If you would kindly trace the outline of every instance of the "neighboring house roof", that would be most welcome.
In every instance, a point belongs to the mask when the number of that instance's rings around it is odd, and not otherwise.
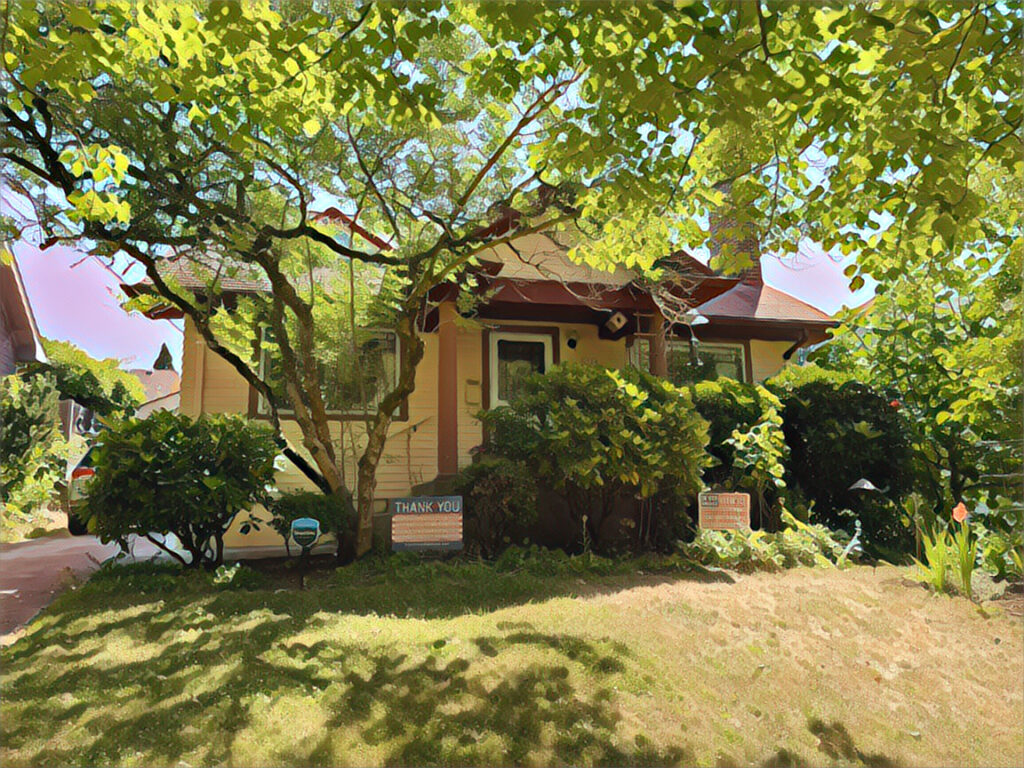
[[[736,320],[760,320],[778,322],[786,321],[834,326],[836,322],[827,314],[787,293],[762,283],[745,280],[726,292],[698,306],[696,311],[709,319]]]
[[[270,282],[262,272],[227,260],[219,264],[211,259],[204,263],[200,263],[193,257],[180,256],[159,262],[159,271],[163,277],[177,282],[184,288],[191,290],[206,290],[212,280],[216,279],[221,291],[229,293],[262,293],[270,290]],[[150,287],[153,283],[147,275],[134,285]]]
[[[271,282],[261,270],[237,263],[225,258],[218,266],[211,260],[204,264],[196,262],[193,257],[181,256],[159,262],[158,267],[164,279],[172,279],[186,289],[192,291],[206,291],[215,278],[221,293],[252,294],[267,293],[271,291]],[[334,277],[338,277],[337,271],[329,267],[314,267],[310,272],[311,281],[316,284],[322,284]],[[133,296],[152,287],[153,281],[146,276],[134,284],[122,284],[121,287],[128,295]]]
[[[172,370],[130,369],[128,372],[137,377],[145,389],[145,402],[165,397],[180,391],[180,377],[178,373]]]
[[[145,418],[157,411],[163,410],[174,411],[178,411],[180,404],[180,391],[176,391],[169,394],[149,400],[138,407],[133,415],[137,418]]]
[[[48,362],[33,312],[16,260],[12,254],[8,253],[10,260],[9,264],[0,259],[0,310],[3,314],[1,331],[5,336],[5,342],[9,341],[14,363],[21,362]]]

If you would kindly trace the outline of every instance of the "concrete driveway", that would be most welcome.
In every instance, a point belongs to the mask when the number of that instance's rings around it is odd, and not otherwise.
[[[0,545],[0,644],[7,645],[16,639],[22,627],[77,577],[81,578],[96,570],[102,562],[119,552],[116,544],[103,545],[95,536],[73,537],[67,534],[34,540]],[[136,559],[149,559],[159,550],[145,539],[133,541],[133,554]]]

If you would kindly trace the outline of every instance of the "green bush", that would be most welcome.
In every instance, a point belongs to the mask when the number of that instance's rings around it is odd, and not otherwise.
[[[44,371],[53,375],[62,398],[72,399],[101,416],[128,416],[145,401],[145,389],[138,377],[122,369],[117,359],[96,360],[70,342],[44,339],[44,346],[48,359],[47,363],[33,365],[31,370]]]
[[[510,544],[513,534],[526,528],[537,520],[537,488],[535,480],[525,463],[505,458],[484,457],[461,472],[454,486],[456,492],[464,497],[467,541],[477,545],[485,558],[493,558]]]
[[[815,518],[833,529],[849,526],[842,510],[851,510],[861,522],[866,547],[875,553],[888,555],[911,552],[914,532],[902,519],[898,504],[912,488],[914,473],[909,431],[897,399],[865,385],[827,372],[816,373],[812,371],[796,379],[793,374],[769,382],[767,386],[778,395],[783,404],[783,429],[790,454],[786,476],[787,483],[814,505]],[[862,477],[869,480],[884,493],[851,491],[850,487]]]
[[[61,435],[58,408],[58,393],[52,376],[39,375],[23,378],[11,375],[0,380],[0,495],[4,508],[4,519],[27,516],[33,509],[47,503],[53,496],[56,482],[63,478],[68,454],[68,445]]]
[[[704,482],[709,487],[724,487],[731,490],[749,491],[752,496],[752,507],[762,528],[774,529],[778,527],[785,487],[784,475],[789,453],[782,427],[781,404],[777,397],[764,387],[747,384],[723,377],[713,381],[700,382],[693,387],[695,406],[700,414],[709,421],[711,441],[709,451],[717,462],[704,471]]]
[[[270,522],[271,527],[284,538],[286,545],[290,552],[290,534],[292,521],[301,518],[311,518],[319,521],[321,533],[326,534],[340,535],[347,531],[353,520],[353,510],[350,502],[339,496],[325,494],[319,491],[304,491],[287,492],[268,504],[268,510],[272,516]],[[241,528],[244,533],[249,523],[244,523]]]
[[[185,564],[185,559],[165,547],[152,533],[173,533],[191,556],[188,565],[219,565],[223,558],[223,536],[237,513],[265,500],[267,486],[273,479],[277,448],[268,427],[238,416],[201,416],[198,420],[162,410],[145,419],[133,419],[114,423],[97,437],[93,459],[96,474],[91,483],[81,515],[89,530],[105,541],[123,542],[130,533],[146,537]]]
[[[978,532],[982,556],[982,567],[995,578],[1019,582],[1024,576],[1024,505],[1018,500],[998,494],[987,494],[972,510],[972,519]]]
[[[708,441],[707,424],[695,411],[688,391],[636,369],[616,371],[592,364],[562,364],[541,375],[533,375],[524,382],[523,391],[511,405],[480,414],[488,430],[487,453],[523,461],[540,481],[565,496],[582,537],[600,545],[602,523],[620,503],[637,499],[650,499],[671,490],[677,499],[692,499],[701,488],[701,470],[710,460],[705,450]],[[686,503],[663,513],[685,515]]]
[[[857,538],[847,539],[821,525],[811,525],[798,521],[791,514],[783,513],[782,517],[786,527],[776,533],[761,531],[735,530],[723,531],[701,530],[693,542],[683,545],[682,554],[705,566],[731,568],[744,571],[774,570],[802,566],[845,567],[859,551]]]

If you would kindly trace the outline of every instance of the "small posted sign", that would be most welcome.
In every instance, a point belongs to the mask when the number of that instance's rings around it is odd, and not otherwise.
[[[699,495],[699,527],[703,529],[719,530],[750,529],[750,495],[746,493],[705,492]]]
[[[390,500],[392,547],[393,551],[426,550],[460,550],[463,546],[463,500],[461,496],[427,496],[421,497],[394,498]]]

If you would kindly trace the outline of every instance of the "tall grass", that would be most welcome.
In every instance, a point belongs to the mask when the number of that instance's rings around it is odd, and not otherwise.
[[[948,531],[944,529],[929,531],[919,528],[919,534],[925,557],[924,562],[914,557],[914,561],[918,567],[920,578],[937,592],[944,593],[948,591],[948,576],[950,568],[950,544]]]

